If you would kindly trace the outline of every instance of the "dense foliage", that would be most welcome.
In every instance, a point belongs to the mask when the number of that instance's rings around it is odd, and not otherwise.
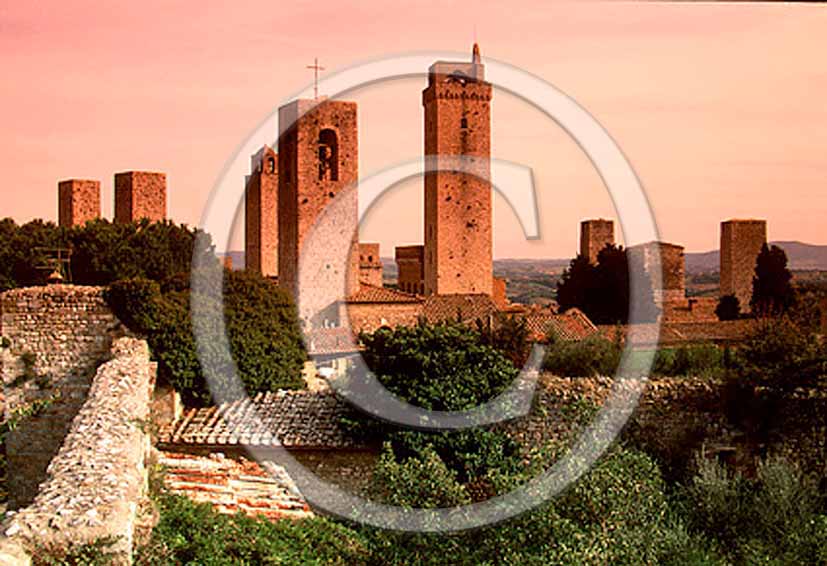
[[[597,265],[591,265],[586,257],[578,255],[564,272],[557,286],[557,301],[562,311],[575,307],[580,308],[595,324],[606,324],[625,323],[629,321],[631,304],[629,264],[626,249],[613,245],[608,245],[598,253]],[[637,290],[638,301],[635,317],[638,321],[654,321],[657,317],[657,309],[654,303],[652,290],[647,277],[640,277],[645,284],[642,289]]]
[[[18,226],[12,219],[0,219],[0,291],[16,287],[43,284],[50,272],[49,263],[54,254],[49,249],[64,248],[71,250],[70,273],[62,274],[76,284],[105,285],[124,278],[141,278],[162,281],[180,273],[189,273],[194,255],[211,259],[213,253],[210,239],[203,234],[184,225],[176,225],[170,221],[151,223],[146,220],[136,223],[113,223],[102,219],[89,222],[83,226],[69,228],[59,227],[53,223],[37,220]]]
[[[206,334],[206,347],[202,352],[216,376],[217,392],[223,396],[240,394],[226,376],[230,374],[234,362],[248,394],[282,388],[297,388],[303,385],[301,371],[305,356],[294,307],[287,293],[269,280],[251,272],[226,271],[223,310],[217,305],[208,304],[202,329]],[[188,403],[208,403],[212,398],[197,354],[190,313],[190,291],[187,285],[188,279],[177,277],[160,284],[146,279],[128,279],[113,283],[105,293],[106,299],[118,317],[132,330],[146,336],[153,355],[159,365],[159,377],[174,386]],[[232,358],[215,345],[210,333],[217,332],[214,321],[224,316]]]
[[[715,313],[719,320],[723,321],[736,320],[741,317],[741,307],[740,302],[736,295],[732,294],[725,295],[720,298],[715,310]]]
[[[775,245],[769,247],[765,242],[756,259],[755,274],[753,278],[753,289],[750,304],[753,313],[763,316],[775,316],[786,313],[795,303],[795,290],[792,285],[792,275],[787,266],[787,256],[783,249]]]

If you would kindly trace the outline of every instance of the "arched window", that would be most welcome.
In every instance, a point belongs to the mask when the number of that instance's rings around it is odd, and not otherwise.
[[[462,130],[468,129],[468,121],[466,117],[462,117],[460,126]]]
[[[325,180],[338,181],[338,140],[336,132],[331,129],[324,129],[320,131],[318,143],[319,171],[319,180]]]
[[[275,173],[276,163],[275,165],[275,160],[273,156],[269,156],[267,160],[267,174],[271,174]]]

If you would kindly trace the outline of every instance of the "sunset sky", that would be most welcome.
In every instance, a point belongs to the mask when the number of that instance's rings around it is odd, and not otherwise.
[[[57,219],[57,180],[75,177],[102,181],[104,215],[111,216],[114,172],[132,169],[164,171],[168,176],[170,218],[197,225],[207,197],[238,146],[279,104],[311,82],[314,56],[330,71],[394,54],[442,50],[468,53],[476,35],[484,55],[537,74],[574,98],[605,126],[631,161],[649,195],[663,239],[700,252],[718,247],[718,222],[731,217],[767,218],[770,239],[827,243],[827,6],[802,4],[527,2],[240,2],[231,8],[217,2],[146,2],[5,2],[0,9],[0,125],[0,169],[4,178],[0,214],[22,222],[37,217]],[[616,216],[600,179],[578,147],[550,120],[515,97],[494,90],[492,126],[493,156],[531,166],[537,182],[542,230],[539,242],[524,242],[513,216],[499,198],[495,202],[495,256],[500,257],[569,257],[575,252],[580,219]],[[364,88],[349,98],[359,102],[361,176],[422,154],[422,91],[426,79],[420,77]],[[366,218],[361,239],[381,242],[383,256],[392,256],[394,245],[422,241],[422,180],[395,188]],[[242,185],[244,171],[237,168],[230,173]]]

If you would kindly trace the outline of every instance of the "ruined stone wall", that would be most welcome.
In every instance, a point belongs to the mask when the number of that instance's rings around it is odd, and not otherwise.
[[[136,222],[144,218],[154,222],[163,221],[166,217],[166,175],[162,173],[135,171],[129,171],[115,174],[115,222],[124,223]]]
[[[612,220],[602,219],[590,219],[581,222],[580,243],[580,255],[588,259],[589,262],[596,265],[599,252],[604,249],[607,245],[614,244],[614,229]]]
[[[22,509],[2,526],[6,539],[0,541],[0,561],[10,547],[18,546],[31,552],[39,547],[64,547],[91,543],[102,538],[110,538],[115,543],[107,550],[115,555],[115,564],[130,564],[137,527],[149,528],[138,511],[146,508],[147,473],[145,464],[150,450],[148,422],[151,393],[155,380],[155,364],[150,362],[148,346],[145,341],[125,336],[114,341],[111,351],[112,359],[99,367],[86,398],[59,450],[49,465],[47,475],[31,505]],[[19,471],[12,467],[10,474]]]
[[[59,225],[64,227],[81,226],[91,220],[101,217],[101,205],[100,182],[95,180],[70,179],[58,183],[58,211]]]
[[[0,297],[3,337],[8,340],[9,347],[3,350],[1,367],[5,397],[5,418],[18,424],[6,439],[7,458],[10,472],[8,480],[11,508],[30,502],[34,496],[38,485],[44,478],[47,465],[57,451],[71,423],[84,401],[97,366],[108,356],[112,333],[119,323],[103,300],[102,288],[67,285],[53,285],[9,290]],[[30,414],[32,406],[40,409],[35,414]]]
[[[755,270],[756,260],[762,246],[767,241],[767,226],[765,220],[743,219],[734,219],[721,223],[720,246],[720,296],[734,294],[739,300],[742,312],[749,312],[752,293],[752,281]]]

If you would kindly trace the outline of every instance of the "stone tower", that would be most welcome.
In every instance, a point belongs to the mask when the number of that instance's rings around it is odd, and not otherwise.
[[[380,257],[380,243],[363,243],[359,242],[360,275],[359,278],[361,284],[370,285],[376,287],[383,287],[383,264]]]
[[[58,182],[58,211],[59,225],[64,227],[81,226],[88,221],[100,218],[101,212],[100,182],[95,180],[70,179]]]
[[[269,277],[278,276],[278,166],[277,155],[271,147],[264,145],[251,159],[251,173],[246,179],[245,206],[245,268]]]
[[[484,67],[481,63],[479,49],[475,43],[470,62],[435,62],[429,69],[428,87],[423,91],[425,150],[426,159],[433,160],[454,170],[428,172],[425,176],[425,226],[424,294],[453,294],[476,293],[492,294],[493,278],[490,167],[490,107],[492,86],[484,81]],[[458,156],[462,156],[462,163],[451,162]]]
[[[299,290],[304,294],[307,289],[297,290],[299,259],[306,262],[325,262],[323,258],[301,256],[303,243],[319,217],[341,192],[342,198],[336,204],[338,216],[329,228],[337,231],[328,237],[336,239],[339,245],[344,237],[349,240],[349,252],[345,275],[347,296],[359,290],[358,204],[355,186],[358,180],[358,135],[356,102],[321,99],[317,100],[297,100],[279,108],[278,179],[278,212],[279,224],[278,247],[278,270],[280,283],[297,297]]]
[[[752,283],[757,258],[762,246],[767,241],[767,226],[765,220],[751,219],[732,219],[721,223],[720,258],[720,292],[721,296],[733,294],[738,298],[742,312],[749,312],[752,293]]]
[[[598,253],[608,245],[614,244],[614,229],[612,220],[602,219],[589,219],[581,222],[580,243],[580,255],[587,258],[590,263],[594,265],[597,263]]]
[[[162,221],[166,218],[166,177],[164,173],[133,171],[129,171],[115,174],[115,222],[123,223],[136,222],[144,218],[153,222]]]
[[[650,279],[654,300],[657,305],[661,306],[666,302],[682,301],[685,297],[685,255],[683,246],[664,242],[655,241],[628,247],[627,252],[630,269],[645,271]],[[655,270],[660,267],[661,272],[660,288],[658,287]]]

